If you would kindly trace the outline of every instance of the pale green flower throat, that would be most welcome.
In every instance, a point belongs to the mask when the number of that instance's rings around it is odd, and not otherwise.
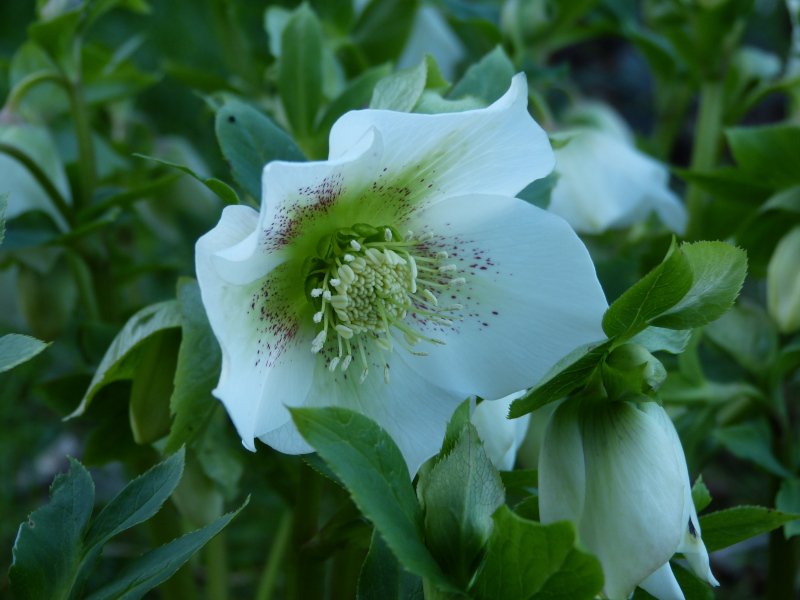
[[[430,231],[416,237],[410,230],[402,237],[395,228],[387,226],[377,227],[360,223],[348,228],[342,228],[322,237],[317,244],[317,256],[307,257],[303,267],[306,295],[316,310],[313,319],[318,325],[318,332],[312,343],[312,351],[319,354],[332,334],[336,336],[336,343],[329,346],[334,354],[327,368],[333,373],[338,366],[345,372],[352,362],[359,359],[363,368],[359,382],[363,382],[369,372],[365,344],[371,342],[383,366],[385,382],[389,382],[389,371],[382,351],[393,352],[395,343],[414,355],[427,356],[426,352],[412,350],[420,341],[444,345],[442,340],[424,335],[404,322],[407,314],[412,313],[418,320],[429,321],[441,326],[452,327],[455,316],[443,314],[463,309],[459,303],[440,308],[434,291],[462,284],[466,279],[454,276],[458,268],[453,264],[440,264],[449,257],[446,251],[432,253],[426,243],[434,237]]]

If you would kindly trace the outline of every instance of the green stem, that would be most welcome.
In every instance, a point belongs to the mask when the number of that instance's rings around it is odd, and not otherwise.
[[[724,80],[709,80],[702,83],[700,91],[700,99],[691,164],[691,171],[707,172],[712,169],[717,162],[719,147],[719,140],[722,130],[724,102]],[[706,193],[695,184],[691,184],[688,190],[686,200],[689,217],[689,223],[686,237],[691,240],[698,239],[702,232],[706,197]]]
[[[62,215],[70,226],[74,225],[74,217],[72,209],[44,171],[39,166],[39,165],[26,154],[14,146],[0,141],[0,153],[5,153],[20,162],[31,174],[37,181],[45,191],[56,208]]]
[[[310,559],[302,554],[303,545],[313,538],[318,528],[318,518],[323,482],[322,476],[318,474],[304,462],[301,467],[301,475],[297,490],[297,499],[295,503],[292,534],[293,557],[295,561],[290,570],[293,577],[289,576],[289,587],[287,598],[294,600],[303,600],[322,597],[324,586],[323,565],[318,561]]]
[[[766,600],[781,600],[796,598],[795,583],[798,566],[798,558],[796,538],[786,539],[784,533],[783,526],[770,532],[769,545],[769,560],[767,580]]]
[[[292,520],[291,513],[287,512],[281,519],[280,524],[274,538],[267,562],[261,577],[255,598],[255,600],[270,600],[279,574],[280,574],[285,554],[291,539],[292,525]]]
[[[206,561],[208,578],[207,581],[207,597],[215,600],[227,600],[229,596],[228,589],[228,570],[226,532],[222,531],[206,544]]]
[[[76,52],[76,75],[69,87],[69,95],[79,154],[79,166],[81,177],[81,190],[80,198],[76,199],[76,208],[82,208],[90,204],[95,185],[96,168],[94,150],[89,115],[83,93],[82,72],[80,56],[81,38],[76,36],[75,42]]]
[[[67,79],[57,72],[49,71],[38,71],[28,75],[18,82],[16,86],[12,89],[7,98],[4,110],[11,112],[15,111],[24,96],[32,89],[41,83],[48,82],[57,83],[69,91],[69,83]]]
[[[180,516],[172,503],[167,502],[155,516],[146,522],[154,545],[159,546],[171,541],[183,535],[179,522]],[[192,575],[191,564],[187,563],[183,566],[169,579],[158,586],[157,590],[162,600],[198,600],[199,596],[196,584]]]
[[[86,263],[77,252],[67,250],[65,256],[77,284],[79,298],[82,306],[90,321],[100,321],[100,312],[93,281],[94,279],[91,271]]]

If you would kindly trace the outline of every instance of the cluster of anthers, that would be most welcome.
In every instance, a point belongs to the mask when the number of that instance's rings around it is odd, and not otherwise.
[[[432,238],[430,231],[416,237],[410,230],[402,238],[394,228],[356,224],[351,228],[341,229],[320,239],[317,249],[319,256],[308,259],[305,264],[307,297],[317,309],[313,319],[321,328],[312,342],[312,351],[317,354],[323,349],[331,333],[336,335],[338,355],[331,358],[328,368],[332,373],[338,367],[345,372],[357,356],[363,367],[359,382],[363,383],[369,371],[365,345],[370,341],[383,366],[385,383],[389,383],[389,371],[382,351],[392,353],[395,343],[414,355],[425,357],[427,353],[411,349],[422,341],[437,344],[446,344],[442,340],[424,335],[403,321],[409,312],[420,318],[449,328],[458,317],[444,314],[462,309],[460,303],[441,307],[434,291],[465,283],[464,277],[454,277],[457,271],[456,264],[440,264],[449,257],[446,251],[439,251],[433,256],[423,255],[424,247],[416,247]]]

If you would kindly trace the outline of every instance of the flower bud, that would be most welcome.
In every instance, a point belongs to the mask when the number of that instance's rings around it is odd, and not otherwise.
[[[603,381],[609,396],[614,399],[637,401],[633,396],[643,394],[650,397],[660,387],[666,377],[666,371],[661,363],[643,346],[636,344],[625,344],[612,351],[605,361],[603,372]]]
[[[800,330],[800,226],[797,226],[786,235],[779,242],[768,265],[767,282],[767,302],[769,314],[777,324],[782,333],[791,333]]]

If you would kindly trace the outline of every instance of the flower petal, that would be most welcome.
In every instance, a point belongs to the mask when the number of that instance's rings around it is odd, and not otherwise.
[[[237,244],[217,251],[213,259],[219,272],[225,281],[235,284],[247,284],[263,277],[276,266],[296,257],[304,258],[316,253],[316,245],[322,235],[330,233],[339,227],[349,227],[358,222],[391,222],[396,216],[386,199],[363,194],[377,179],[376,171],[382,151],[381,135],[372,128],[358,139],[350,150],[335,161],[297,162],[273,161],[265,166],[262,178],[262,205],[257,226]]]
[[[683,528],[684,486],[679,464],[669,439],[658,422],[646,413],[623,401],[584,407],[580,418],[586,464],[586,506],[578,528],[581,538],[601,562],[605,579],[604,592],[613,600],[627,599],[637,585],[662,567],[679,547]]]
[[[524,439],[530,420],[529,414],[517,419],[507,419],[509,408],[512,402],[523,395],[526,390],[522,390],[498,400],[492,401],[484,401],[477,405],[470,419],[476,428],[484,446],[486,452],[496,469],[506,471],[513,470],[517,451]]]
[[[579,233],[597,234],[609,229],[624,227],[645,220],[654,209],[666,225],[678,233],[685,228],[685,209],[668,187],[668,171],[662,164],[612,135],[604,132],[585,129],[572,131],[567,145],[556,150],[558,181],[552,193],[548,210],[564,218]]]
[[[198,240],[196,247],[196,271],[203,301],[212,329],[222,349],[222,370],[219,383],[213,394],[221,399],[246,447],[255,450],[253,441],[258,432],[273,429],[287,420],[289,415],[282,403],[282,397],[306,397],[315,360],[309,349],[314,331],[310,305],[305,300],[301,281],[294,275],[299,265],[292,263],[279,266],[262,279],[247,285],[231,285],[223,278],[212,258],[219,251],[239,243],[254,231],[259,214],[245,206],[232,206],[225,208],[217,226]],[[270,387],[269,402],[263,401],[268,379]],[[281,365],[290,363],[292,369],[280,369]]]
[[[579,524],[583,515],[586,496],[586,468],[579,421],[579,402],[567,400],[554,411],[549,420],[545,432],[539,458],[539,506],[541,522],[545,524],[566,520]]]
[[[684,490],[684,510],[682,518],[683,525],[681,542],[677,551],[683,553],[696,575],[713,586],[719,586],[718,582],[711,573],[708,554],[702,539],[699,521],[691,493],[691,486],[685,456],[679,436],[667,412],[660,406],[654,403],[647,403],[641,407],[645,412],[656,420],[669,439],[680,467]]]
[[[499,398],[534,384],[562,357],[578,346],[604,337],[600,324],[607,304],[585,246],[563,220],[515,198],[475,194],[453,198],[415,214],[408,224],[409,229],[434,233],[427,247],[431,255],[445,250],[450,256],[443,262],[457,265],[456,275],[467,279],[463,286],[447,288],[430,287],[441,298],[440,305],[459,304],[464,308],[451,312],[457,319],[450,328],[410,315],[405,319],[412,328],[444,341],[446,345],[427,344],[425,349],[430,355],[419,363],[418,372],[438,386],[456,391],[462,398],[475,394],[485,398]],[[445,277],[433,282],[450,280]]]
[[[669,562],[667,562],[644,581],[639,584],[640,587],[659,600],[685,600],[685,597],[671,569]]]
[[[426,359],[405,354],[401,351],[383,355],[389,366],[389,384],[385,383],[382,364],[370,345],[365,351],[369,372],[363,383],[358,384],[363,367],[358,357],[345,373],[338,369],[332,373],[327,370],[328,360],[318,360],[313,375],[313,382],[305,399],[300,403],[286,402],[290,406],[318,407],[337,406],[353,410],[367,416],[387,431],[402,452],[413,478],[423,462],[438,452],[444,436],[447,421],[464,398],[427,382],[415,373],[417,363]],[[291,420],[281,427],[261,435],[260,439],[279,451],[292,454],[314,451],[302,438]],[[285,400],[274,398],[274,403]]]
[[[555,159],[547,135],[527,113],[527,84],[524,74],[517,74],[506,94],[486,109],[434,115],[412,114],[381,110],[352,111],[341,117],[332,128],[330,138],[330,159],[342,157],[372,126],[380,130],[385,146],[380,167],[386,171],[381,183],[387,189],[401,191],[403,201],[409,206],[434,203],[464,193],[494,193],[514,196],[532,181],[545,176],[553,169]]]

